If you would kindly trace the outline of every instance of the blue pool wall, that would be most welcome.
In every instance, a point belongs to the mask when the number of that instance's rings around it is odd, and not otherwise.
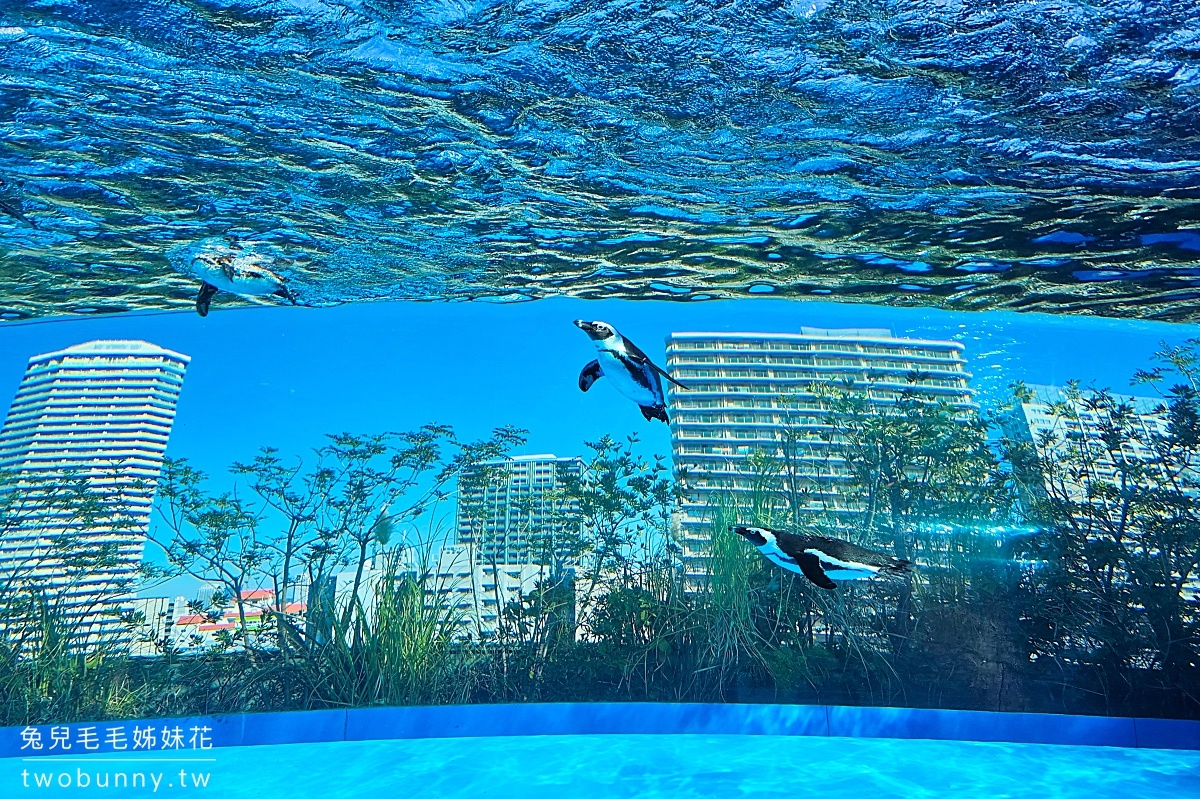
[[[51,726],[70,728],[69,738],[78,743],[85,728],[91,728],[90,738],[100,741],[98,752],[115,751],[104,743],[111,728],[121,728],[127,748],[135,727],[181,730],[184,749],[197,729],[213,748],[319,742],[425,738],[605,734],[725,734],[920,739],[1200,750],[1200,721],[922,709],[797,705],[626,703],[565,703],[402,707],[270,713],[36,726],[43,742],[49,742]],[[63,753],[24,747],[23,727],[0,728],[0,757],[24,757]],[[69,754],[85,754],[77,745]]]

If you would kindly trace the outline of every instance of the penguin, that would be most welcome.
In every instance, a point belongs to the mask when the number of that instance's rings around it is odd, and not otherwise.
[[[578,379],[579,388],[586,393],[600,376],[607,375],[616,389],[637,404],[646,420],[657,419],[669,424],[660,376],[683,389],[688,388],[652,362],[642,351],[610,325],[601,321],[574,320],[574,324],[588,334],[599,352],[599,358],[588,363],[581,372]]]
[[[756,547],[764,557],[786,570],[801,574],[814,584],[826,590],[836,590],[836,582],[871,578],[880,574],[901,575],[911,572],[911,563],[840,539],[817,536],[800,536],[763,527],[731,526],[731,531],[745,538]]]
[[[258,263],[255,254],[243,252],[241,245],[234,243],[226,247],[202,249],[191,258],[191,273],[202,281],[196,304],[197,311],[202,318],[208,314],[212,298],[219,291],[225,291],[243,296],[273,295],[283,297],[294,305],[299,304],[280,276]]]
[[[25,184],[25,180],[17,180],[15,190],[9,188],[13,185],[0,178],[0,211],[14,219],[24,222],[34,228],[38,228],[35,221],[26,216],[23,210],[23,201],[19,196],[13,197],[9,195],[19,194]]]

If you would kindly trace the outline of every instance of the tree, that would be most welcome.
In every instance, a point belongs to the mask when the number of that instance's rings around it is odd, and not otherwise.
[[[1053,423],[1036,439],[1007,442],[1033,519],[1044,529],[1033,554],[1046,565],[1030,573],[1031,590],[1044,599],[1032,615],[1036,657],[1091,669],[1106,700],[1120,700],[1116,686],[1132,684],[1156,673],[1191,703],[1200,703],[1200,617],[1190,599],[1200,562],[1200,402],[1197,391],[1199,339],[1175,348],[1165,346],[1155,355],[1161,366],[1137,373],[1133,383],[1152,386],[1162,398],[1151,407],[1104,389],[1084,389],[1074,382],[1047,408]],[[1028,403],[1034,398],[1019,385],[1015,400]]]
[[[333,629],[359,630],[354,615],[362,611],[357,601],[370,553],[403,546],[403,541],[393,539],[393,530],[432,514],[458,476],[481,461],[497,457],[522,440],[522,431],[505,426],[481,441],[459,442],[449,427],[431,424],[414,431],[361,436],[346,433],[328,436],[328,444],[315,450],[310,468],[302,460],[284,461],[273,448],[263,448],[252,462],[233,465],[234,489],[214,495],[205,490],[206,477],[183,461],[167,460],[159,486],[158,509],[163,528],[153,536],[177,571],[219,583],[238,610],[238,625],[230,643],[276,645],[287,658],[293,647],[319,646],[329,640]],[[249,629],[243,594],[244,590],[272,586],[275,606],[267,609],[276,623],[268,629]],[[305,625],[297,625],[288,610],[289,590],[303,581],[309,585]],[[331,591],[338,571],[351,568],[354,575],[347,598],[336,608]]]
[[[142,570],[126,572],[128,549],[138,545],[141,531],[127,497],[117,488],[100,489],[84,474],[68,471],[26,472],[19,475],[0,474],[0,540],[5,551],[0,574],[0,633],[4,644],[14,653],[67,653],[109,646],[119,642],[98,634],[92,626],[98,617],[118,618],[117,599],[131,593],[146,573]],[[103,587],[96,588],[96,575],[107,575]],[[49,585],[46,574],[54,575]]]
[[[633,452],[637,437],[630,436],[623,445],[606,435],[598,441],[585,443],[592,453],[580,475],[566,477],[563,490],[571,502],[569,506],[578,523],[572,526],[580,531],[578,590],[583,591],[579,605],[587,614],[602,588],[615,582],[626,585],[634,583],[665,562],[673,561],[679,550],[671,531],[672,515],[679,499],[679,491],[662,456],[657,456],[651,461]]]
[[[909,375],[909,386],[901,391],[881,391],[871,384],[815,385],[811,388],[825,414],[821,437],[828,460],[840,459],[844,466],[844,488],[832,479],[828,488],[845,498],[830,521],[868,540],[890,544],[897,557],[912,560],[921,549],[921,527],[925,522],[987,519],[1003,509],[1007,501],[1003,484],[997,479],[997,457],[988,445],[988,424],[973,408],[929,397],[920,390],[921,375]]]

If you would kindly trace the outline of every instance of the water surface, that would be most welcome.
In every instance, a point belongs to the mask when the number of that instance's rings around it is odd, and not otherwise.
[[[1195,0],[1126,0],[970,3],[954,0],[755,0],[703,4],[670,0],[443,0],[413,4],[391,0],[166,0],[150,5],[104,0],[13,0],[0,19],[0,318],[186,306],[196,285],[176,271],[189,245],[232,236],[265,251],[309,304],[369,299],[516,299],[545,296],[702,298],[773,294],[960,308],[1008,307],[1180,320],[1197,318],[1200,272],[1200,4]]]

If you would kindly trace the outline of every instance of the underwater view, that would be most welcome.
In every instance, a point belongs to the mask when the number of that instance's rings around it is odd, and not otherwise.
[[[145,795],[187,789],[230,799],[276,789],[320,797],[427,796],[765,796],[857,791],[883,796],[1184,796],[1200,777],[1200,1],[755,0],[691,4],[660,0],[14,0],[0,3],[0,513],[0,795]]]

